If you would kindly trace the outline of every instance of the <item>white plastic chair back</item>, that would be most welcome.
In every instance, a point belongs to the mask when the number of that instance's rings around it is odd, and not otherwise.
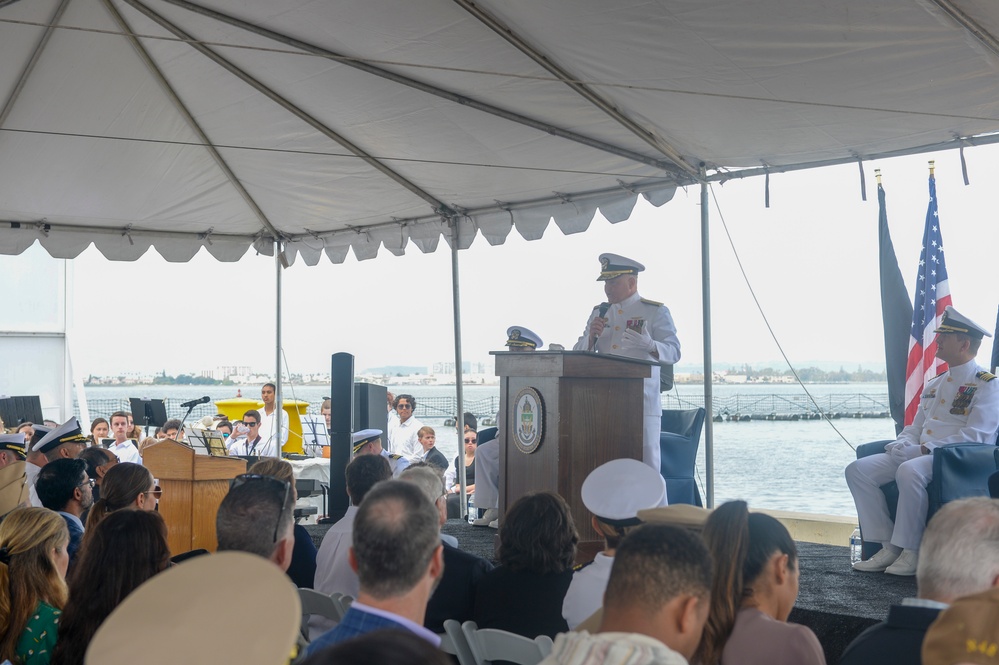
[[[533,640],[510,632],[494,629],[479,629],[475,622],[469,621],[462,624],[462,631],[472,652],[476,665],[490,665],[493,660],[509,661],[522,665],[536,665],[551,653],[553,642],[549,636],[538,636]]]
[[[317,615],[338,622],[342,619],[344,613],[341,607],[340,598],[341,594],[337,593],[330,596],[309,588],[298,588],[302,609],[302,634],[308,643],[309,628],[308,623],[310,616]]]
[[[476,661],[463,632],[461,623],[453,619],[449,619],[444,622],[445,634],[442,636],[441,649],[447,653],[456,656],[459,665],[476,665]]]

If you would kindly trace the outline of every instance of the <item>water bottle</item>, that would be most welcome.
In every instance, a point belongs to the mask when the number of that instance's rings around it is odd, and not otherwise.
[[[850,537],[850,553],[851,565],[861,561],[862,557],[862,540],[859,527],[856,527]]]
[[[467,518],[469,523],[472,524],[478,517],[477,512],[475,508],[474,501],[474,494],[468,494],[467,513]]]

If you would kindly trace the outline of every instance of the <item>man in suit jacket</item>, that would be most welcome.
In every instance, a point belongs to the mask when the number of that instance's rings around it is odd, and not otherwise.
[[[66,521],[70,536],[68,551],[72,567],[84,533],[84,526],[80,515],[93,504],[93,482],[86,473],[87,466],[85,461],[80,459],[60,458],[46,464],[40,471],[36,480],[36,490],[43,506],[60,514]]]
[[[999,500],[978,497],[948,503],[935,514],[924,532],[917,570],[917,598],[904,598],[902,603],[891,607],[886,621],[871,627],[859,635],[845,650],[839,665],[870,665],[917,664],[921,662],[921,646],[927,630],[940,613],[958,598],[980,592],[999,585]]]
[[[306,654],[310,655],[326,647],[378,629],[393,628],[409,631],[438,646],[441,638],[423,627],[427,603],[443,572],[443,546],[439,537],[439,512],[420,487],[413,483],[400,480],[391,480],[380,483],[370,490],[359,507],[353,527],[353,545],[350,550],[350,564],[358,573],[360,588],[357,598],[338,625],[312,642]]]

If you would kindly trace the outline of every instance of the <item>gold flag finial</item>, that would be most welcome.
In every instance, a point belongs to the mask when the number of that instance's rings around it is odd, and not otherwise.
[[[881,170],[878,168],[874,170],[874,171],[877,183],[880,186],[882,183],[882,179]]]
[[[935,161],[933,160],[929,160],[928,164],[929,166],[930,176],[934,176],[935,166]]]

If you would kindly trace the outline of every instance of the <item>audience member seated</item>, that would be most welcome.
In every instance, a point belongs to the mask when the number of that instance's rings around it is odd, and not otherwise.
[[[393,476],[397,478],[410,464],[410,460],[400,454],[390,453],[383,448],[382,443],[383,431],[376,429],[365,429],[352,434],[353,456],[366,455],[380,455],[388,460]]]
[[[351,503],[342,518],[331,526],[324,536],[317,553],[314,589],[328,595],[339,593],[353,597],[358,595],[360,583],[356,572],[350,564],[349,553],[352,542],[353,526],[359,506],[371,488],[376,484],[393,476],[387,459],[379,455],[363,455],[354,458],[345,468],[346,490]],[[332,628],[336,622],[314,615],[310,621],[310,637],[314,639],[323,632]]]
[[[16,463],[25,461],[27,456],[26,451],[25,438],[23,434],[0,434],[0,469]]]
[[[302,526],[294,523],[293,517],[293,527],[294,545],[290,563],[286,572],[296,586],[300,588],[313,588],[316,569],[316,562],[317,550],[307,530]],[[293,469],[289,462],[273,458],[263,458],[250,467],[249,473],[273,477],[288,483],[293,496],[292,503],[292,513],[298,498]]]
[[[428,426],[423,426],[418,431],[418,440],[422,448],[423,452],[421,460],[440,469],[442,473],[449,467],[445,456],[435,447],[436,439],[436,434],[434,429]]]
[[[99,627],[117,606],[135,589],[152,577],[168,567],[170,558],[166,525],[159,513],[148,511],[122,510],[110,515],[96,526],[81,554],[71,577],[69,599],[60,622],[58,640],[51,661],[53,665],[82,665],[88,645]]]
[[[69,559],[66,549],[70,539],[65,522],[57,513],[44,508],[27,507],[14,510],[0,524],[0,627],[0,661],[5,660],[22,665],[47,665],[56,641],[61,611],[67,600],[65,577]]]
[[[584,631],[564,633],[556,637],[552,652],[541,665],[574,665],[585,663],[644,665],[686,665],[700,642],[710,606],[711,574],[710,555],[699,537],[681,528],[665,525],[651,524],[637,527],[623,539],[615,557],[607,586],[600,629],[592,635]]]
[[[355,520],[350,560],[360,579],[359,595],[337,626],[322,635],[310,645],[306,655],[311,655],[328,646],[383,628],[395,628],[410,631],[437,647],[440,643],[440,637],[423,627],[427,603],[443,572],[443,546],[439,537],[439,513],[421,490],[409,482],[391,480],[380,483],[370,490],[360,506]]]
[[[412,395],[404,394],[395,398],[394,407],[399,419],[389,419],[388,425],[387,448],[389,452],[400,455],[410,462],[419,462],[423,455],[423,450],[418,440],[418,431],[424,424],[415,417],[416,400]]]
[[[114,441],[108,447],[121,462],[142,463],[136,444],[138,436],[134,435],[131,423],[131,414],[123,411],[119,411],[112,414],[110,418],[110,426]]]
[[[51,431],[49,427],[39,426],[35,428],[35,434],[29,439],[25,438],[26,446],[26,463],[25,468],[26,478],[26,482],[29,492],[29,502],[31,506],[38,507],[42,507],[34,487],[37,476],[41,469],[48,461],[45,455],[37,449],[37,445],[41,439]]]
[[[81,452],[78,458],[84,460],[87,465],[87,476],[95,482],[92,492],[95,503],[100,497],[100,490],[104,475],[110,468],[118,463],[117,457],[109,450],[101,447],[90,447]],[[89,508],[80,518],[85,522],[89,513]]]
[[[883,665],[919,663],[921,648],[926,631],[939,614],[958,598],[981,592],[999,584],[999,500],[978,497],[946,503],[931,519],[923,535],[917,571],[917,597],[904,599],[889,609],[887,620],[864,631],[844,651],[839,665]]]
[[[570,630],[574,630],[602,606],[604,594],[611,571],[616,549],[629,530],[642,523],[637,514],[642,510],[660,506],[666,496],[666,484],[661,474],[642,462],[631,459],[616,459],[597,467],[585,479],[581,488],[581,497],[584,505],[592,514],[591,525],[604,539],[604,550],[597,553],[593,561],[575,568],[571,583],[563,601],[562,612]]]
[[[34,436],[35,432],[34,427],[34,422],[27,421],[18,425],[14,431],[14,433],[19,434],[23,434],[26,439],[30,440]]]
[[[552,637],[569,629],[562,613],[563,601],[573,575],[572,568],[578,537],[568,506],[559,495],[549,492],[540,492],[522,496],[511,506],[499,531],[499,565],[480,580],[475,596],[474,619],[480,628],[495,628],[519,634],[532,639],[539,635]]]
[[[84,526],[80,516],[93,505],[93,482],[86,473],[86,462],[79,459],[58,459],[46,465],[39,474],[36,481],[36,490],[43,506],[60,514],[66,522],[70,537],[67,549],[71,568],[74,563],[84,535]]]
[[[992,665],[996,662],[999,640],[999,588],[992,588],[985,591],[958,599],[948,609],[944,610],[926,633],[921,652],[923,665]]]
[[[301,618],[298,592],[279,569],[260,557],[240,552],[221,552],[214,555],[198,557],[157,574],[126,597],[98,629],[87,650],[85,662],[89,665],[287,665],[294,659]]]
[[[41,507],[42,503],[37,495],[35,484],[38,474],[43,466],[57,459],[70,458],[76,458],[86,446],[86,438],[83,434],[78,421],[74,416],[55,429],[49,430],[40,426],[35,428],[35,435],[28,458],[28,479],[31,484],[29,494],[32,507]]]
[[[385,629],[374,631],[353,639],[345,641],[317,652],[300,663],[301,665],[452,665],[453,661],[443,652],[425,640],[407,631],[396,629]]]
[[[824,652],[815,634],[805,626],[786,623],[797,597],[799,574],[796,547],[786,528],[774,518],[761,513],[749,513],[746,502],[731,501],[715,509],[706,523],[703,535],[714,562],[711,609],[699,653],[698,662],[726,665],[825,665]]]
[[[459,455],[455,458],[453,466],[449,466],[445,475],[445,482],[449,493],[447,501],[449,519],[455,519],[460,518],[460,483],[457,475],[460,464],[465,464],[466,495],[475,494],[475,459],[477,444],[477,432],[466,429],[463,435],[464,447],[464,456]]]
[[[92,421],[89,440],[91,446],[102,446],[102,439],[109,438],[110,427],[107,419],[101,417],[97,417]]]
[[[290,567],[294,546],[294,493],[289,483],[270,476],[254,474],[243,474],[234,479],[230,490],[219,506],[216,521],[218,551],[240,551],[255,554],[271,561],[284,572]]]
[[[444,622],[450,618],[463,622],[472,619],[476,589],[480,579],[493,568],[492,564],[477,556],[462,551],[442,533],[444,574],[427,605],[424,627],[438,634],[444,633]],[[410,466],[400,476],[400,480],[415,483],[435,505],[439,513],[439,523],[442,527],[446,521],[446,504],[442,479],[436,467],[428,466]]]
[[[85,546],[91,532],[106,516],[117,510],[132,509],[151,511],[156,510],[156,504],[161,495],[161,491],[148,469],[136,463],[122,462],[112,466],[106,473],[102,481],[100,497],[92,506],[86,522]]]

